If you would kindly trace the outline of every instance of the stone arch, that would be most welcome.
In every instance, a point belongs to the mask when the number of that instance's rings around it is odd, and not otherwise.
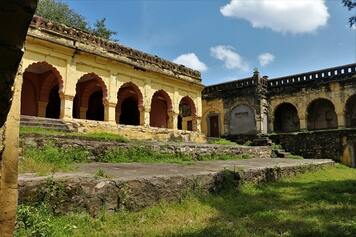
[[[274,118],[273,125],[274,131],[279,132],[289,132],[298,131],[300,128],[300,122],[297,109],[294,105],[290,103],[285,102],[280,104],[276,107],[276,108],[274,112]]]
[[[246,104],[241,104],[234,107],[233,108],[230,113],[229,131],[230,135],[251,134],[256,134],[257,132],[255,116],[255,112],[253,108],[250,106]]]
[[[48,63],[44,61],[40,62],[36,62],[29,65],[25,70],[23,76],[23,80],[21,96],[21,114],[25,115],[46,117],[53,118],[59,118],[60,114],[60,94],[63,93],[63,79],[59,72],[55,67]]]
[[[150,121],[150,126],[153,127],[168,128],[171,120],[170,115],[172,111],[172,102],[170,96],[163,90],[159,90],[154,93],[154,94],[151,100]]]
[[[73,105],[73,118],[87,119],[92,120],[103,121],[104,117],[105,103],[106,105],[108,100],[107,97],[108,93],[106,85],[102,78],[94,73],[87,73],[81,77],[78,81],[76,85],[76,94],[74,98]]]
[[[184,96],[180,101],[179,106],[178,123],[177,125],[178,129],[182,130],[195,131],[197,130],[196,105],[195,107],[194,101],[188,96]]]
[[[318,98],[309,103],[309,104],[307,108],[307,129],[309,130],[328,129],[337,128],[338,126],[337,115],[335,111],[335,107],[333,103],[329,100],[324,98]]]
[[[139,88],[135,84],[131,82],[127,82],[121,86],[117,94],[118,101],[116,107],[116,123],[120,124],[131,125],[141,125],[141,114],[143,111],[143,97],[141,92]]]
[[[356,94],[350,96],[346,102],[345,107],[345,123],[346,127],[356,127]]]

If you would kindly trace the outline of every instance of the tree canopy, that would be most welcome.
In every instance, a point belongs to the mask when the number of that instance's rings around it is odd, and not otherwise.
[[[112,31],[107,27],[105,23],[106,19],[105,18],[97,19],[95,23],[91,26],[85,18],[81,15],[69,7],[69,5],[58,0],[40,0],[35,14],[53,21],[83,30],[90,32],[100,37],[107,39],[113,40],[112,38],[117,32]]]
[[[354,0],[342,0],[343,3],[345,7],[347,7],[350,11],[355,8],[356,8],[356,1]],[[354,15],[349,18],[350,27],[356,26],[356,14],[354,10]]]

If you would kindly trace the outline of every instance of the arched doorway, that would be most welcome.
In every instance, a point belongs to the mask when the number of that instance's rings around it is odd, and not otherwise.
[[[307,109],[307,129],[309,130],[328,129],[337,128],[338,126],[337,117],[333,103],[329,100],[325,99],[316,99],[310,103]]]
[[[356,95],[353,95],[347,100],[345,108],[345,123],[346,127],[352,128],[350,127],[356,127]]]
[[[177,128],[182,130],[195,131],[196,129],[196,110],[195,105],[193,101],[190,97],[186,96],[181,99],[179,106],[179,111]]]
[[[63,81],[61,76],[56,68],[46,62],[38,62],[32,64],[26,68],[23,77],[22,89],[21,94],[21,115],[38,116],[52,118],[60,118],[60,98],[59,94],[63,87]]]
[[[300,128],[300,123],[298,115],[298,112],[295,106],[289,103],[283,103],[279,105],[278,106],[274,113],[274,131],[277,132],[289,132],[298,131]]]
[[[87,119],[89,120],[104,121],[104,103],[107,99],[107,89],[105,84],[103,80],[98,76],[94,73],[88,73],[81,77],[78,81],[76,87],[76,94],[74,98],[73,105],[73,118]]]
[[[249,134],[256,134],[257,132],[256,126],[255,115],[254,111],[250,106],[242,104],[237,106],[233,108],[230,114],[230,135]]]
[[[134,83],[129,82],[120,87],[119,91],[117,96],[118,100],[116,108],[116,122],[120,124],[131,125],[140,125],[140,110],[142,110],[143,104],[143,98],[141,93],[138,87]]]
[[[150,120],[150,126],[153,127],[168,128],[169,126],[169,114],[172,110],[172,105],[171,100],[169,96],[165,91],[161,90],[155,92],[153,96],[151,101]]]

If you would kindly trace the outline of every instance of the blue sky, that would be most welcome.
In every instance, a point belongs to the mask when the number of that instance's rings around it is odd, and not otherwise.
[[[352,13],[342,6],[341,0],[193,0],[63,0],[92,23],[98,18],[106,17],[109,28],[117,32],[116,39],[123,44],[170,60],[186,64],[202,71],[203,83],[207,85],[251,76],[253,68],[257,67],[262,75],[267,75],[271,78],[318,69],[356,62],[356,29],[350,29],[347,20]]]

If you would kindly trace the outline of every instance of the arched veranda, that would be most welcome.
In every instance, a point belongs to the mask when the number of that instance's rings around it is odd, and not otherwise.
[[[141,113],[143,110],[143,97],[141,92],[137,86],[133,82],[128,82],[121,86],[118,92],[117,97],[118,101],[116,107],[116,123],[120,124],[131,125],[141,125]]]
[[[310,130],[329,129],[338,128],[337,114],[336,114],[334,105],[330,100],[321,98],[322,99],[317,99],[312,101],[309,105],[307,109],[307,129]]]
[[[170,98],[168,94],[163,90],[159,90],[154,93],[154,94],[151,101],[150,120],[150,126],[152,127],[167,128],[172,128],[171,119],[170,115],[172,111],[172,103]]]
[[[298,112],[296,108],[293,104],[289,103],[283,103],[279,105],[278,105],[276,109],[275,108],[273,126],[275,132],[289,132],[298,131],[300,128],[300,123],[298,115]]]
[[[54,118],[60,118],[60,109],[61,105],[60,94],[63,88],[63,81],[62,77],[58,71],[55,67],[48,63],[43,61],[44,62],[37,62],[30,65],[25,69],[23,76],[23,80],[21,94],[21,115],[37,116],[41,117]]]
[[[81,77],[78,81],[76,87],[76,94],[74,98],[73,105],[73,118],[87,119],[90,120],[104,121],[104,117],[105,103],[107,100],[107,88],[103,80],[99,76],[94,73],[88,73]]]

